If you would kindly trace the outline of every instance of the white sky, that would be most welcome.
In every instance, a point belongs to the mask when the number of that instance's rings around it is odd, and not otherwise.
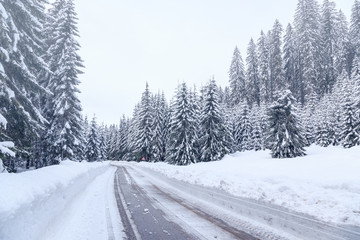
[[[90,117],[95,113],[99,122],[103,122],[107,124],[118,123],[122,114],[131,116],[134,106],[140,99],[147,80],[153,93],[163,89],[168,99],[173,96],[178,83],[184,81],[191,85],[195,84],[199,87],[207,81],[213,75],[217,83],[223,86],[228,85],[228,72],[234,47],[238,46],[245,62],[246,54],[246,49],[251,37],[257,39],[261,30],[267,31],[272,28],[275,18],[279,19],[284,29],[288,23],[292,21],[298,0],[147,0],[75,0],[79,19],[80,43],[82,47],[80,53],[85,63],[85,74],[80,76],[81,84],[79,88],[83,92],[79,96],[83,106],[83,112]],[[336,0],[337,7],[342,9],[349,21],[353,0]]]

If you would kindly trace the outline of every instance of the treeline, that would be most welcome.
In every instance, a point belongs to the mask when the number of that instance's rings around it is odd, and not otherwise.
[[[150,94],[147,86],[140,103],[135,107],[133,117],[128,119],[123,118],[118,126],[112,125],[105,131],[108,157],[112,159],[159,161],[166,161],[173,164],[184,165],[193,162],[218,160],[225,154],[237,151],[271,149],[273,157],[292,157],[305,155],[304,147],[315,143],[322,146],[339,145],[350,147],[360,144],[360,49],[360,3],[356,0],[353,5],[350,25],[341,10],[337,10],[334,2],[324,0],[321,7],[315,0],[299,0],[293,24],[288,24],[285,31],[277,19],[272,29],[265,34],[262,30],[258,41],[251,39],[248,48],[245,65],[239,50],[235,48],[229,71],[229,87],[219,88],[212,79],[207,86],[197,91],[188,87],[185,83],[179,85],[175,96],[168,107],[162,94]]]

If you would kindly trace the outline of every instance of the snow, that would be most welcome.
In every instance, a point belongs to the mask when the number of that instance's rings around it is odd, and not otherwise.
[[[74,231],[74,228],[85,228],[78,231],[88,231],[91,235],[88,239],[107,239],[107,234],[106,227],[104,228],[104,221],[106,224],[104,199],[114,195],[104,194],[110,191],[104,184],[113,176],[114,170],[108,163],[95,163],[63,161],[60,165],[47,167],[32,171],[29,171],[18,174],[0,174],[0,239],[5,240],[20,239],[41,239],[46,232],[44,234],[44,229],[53,229],[52,235],[43,239],[62,239],[56,235],[59,231],[63,236]],[[68,224],[64,224],[65,219],[71,215],[74,217]],[[109,205],[113,206],[115,200],[109,199]],[[76,234],[71,238],[67,237],[63,239],[75,239]],[[103,211],[99,210],[98,206],[103,206]],[[100,232],[95,234],[97,228]],[[70,223],[75,225],[70,228]],[[79,209],[80,204],[84,206]],[[86,220],[82,219],[82,216],[86,218]],[[94,224],[99,225],[95,227]]]
[[[0,113],[0,127],[1,125],[6,128],[7,122],[7,121],[4,116]]]
[[[13,157],[15,157],[15,153],[8,148],[14,148],[14,143],[9,141],[3,141],[5,142],[0,142],[0,153],[7,155],[9,155]]]
[[[269,151],[258,151],[238,152],[224,157],[221,161],[194,164],[187,166],[175,166],[164,163],[134,163],[144,167],[152,169],[174,178],[195,184],[222,189],[234,195],[264,201],[283,206],[292,210],[312,215],[321,220],[338,224],[348,224],[360,226],[360,163],[359,159],[360,147],[354,147],[350,149],[345,149],[341,147],[332,147],[322,148],[318,146],[307,147],[307,156],[288,159],[272,159]]]

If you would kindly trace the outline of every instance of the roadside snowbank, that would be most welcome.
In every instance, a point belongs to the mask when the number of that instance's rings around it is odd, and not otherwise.
[[[5,173],[0,175],[0,239],[4,240],[21,239],[38,239],[51,220],[67,208],[67,206],[76,195],[80,192],[97,176],[105,172],[109,167],[109,163],[89,163],[85,162],[79,163],[68,161],[64,161],[60,165],[43,168],[18,174],[11,174]]]
[[[163,163],[140,163],[138,165],[158,171],[170,177],[196,184],[222,189],[234,195],[265,201],[314,216],[322,220],[339,224],[348,224],[360,226],[360,146],[345,150],[341,147],[333,147],[323,148],[316,146],[312,146],[307,149],[308,156],[290,159],[271,159],[269,151],[254,152],[254,151],[237,153],[226,156],[223,160],[215,162],[194,164],[189,166],[174,166]]]

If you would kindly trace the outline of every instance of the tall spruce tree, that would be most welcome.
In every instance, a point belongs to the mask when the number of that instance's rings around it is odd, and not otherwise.
[[[37,100],[39,95],[46,95],[48,92],[38,84],[39,72],[43,72],[48,71],[47,66],[42,57],[44,52],[43,43],[43,24],[45,20],[45,16],[44,7],[45,1],[41,0],[37,1],[23,0],[12,1],[8,0],[0,1],[0,112],[7,121],[7,128],[3,130],[4,134],[15,143],[18,155],[17,161],[23,157],[29,160],[29,155],[33,143],[37,140],[40,131],[46,122],[38,109],[38,104]],[[15,172],[15,169],[22,161],[14,163],[10,170]],[[27,162],[27,167],[29,167],[29,162]]]
[[[288,24],[285,34],[284,39],[283,53],[284,71],[284,75],[285,81],[291,91],[293,95],[296,99],[299,99],[299,89],[300,87],[298,82],[296,79],[296,40],[293,28],[291,24]]]
[[[271,150],[271,154],[273,158],[291,158],[299,156],[304,156],[305,152],[304,148],[306,143],[303,135],[300,123],[296,115],[296,109],[294,106],[295,100],[289,90],[286,90],[278,99],[276,103],[270,108],[268,112],[269,120],[269,131],[267,141]]]
[[[253,40],[254,39],[251,39],[248,46],[247,52],[247,56],[246,60],[247,64],[247,69],[246,73],[247,81],[246,86],[247,84],[248,100],[250,105],[255,105],[259,106],[260,104],[260,89],[259,76],[258,69],[259,71],[257,52],[256,45]]]
[[[226,129],[223,115],[220,109],[218,97],[218,92],[216,84],[214,78],[212,78],[206,88],[206,92],[204,98],[203,108],[201,110],[201,121],[200,119],[201,132],[199,137],[200,147],[200,160],[204,162],[215,161],[219,160],[226,154],[230,152],[230,149],[228,149],[226,142],[228,138],[226,134],[230,134]]]
[[[148,83],[146,83],[146,88],[142,95],[141,102],[139,106],[136,133],[135,138],[136,138],[134,143],[135,151],[137,154],[137,159],[139,162],[142,158],[146,161],[152,161],[152,157],[153,157],[151,152],[153,137],[152,124],[153,126],[153,112],[151,100],[151,94],[149,88]]]
[[[269,95],[270,101],[274,101],[275,92],[286,88],[286,83],[284,80],[284,75],[282,57],[282,33],[283,31],[282,26],[277,19],[274,24],[273,28],[271,32],[270,47],[269,60],[270,64],[269,67],[270,71],[269,90],[270,88]]]
[[[259,68],[259,78],[260,86],[261,102],[264,103],[268,103],[270,99],[270,74],[269,76],[270,70],[270,65],[269,61],[270,47],[269,40],[262,30],[259,37],[257,45],[259,47],[257,48],[258,52]]]
[[[241,101],[245,101],[247,98],[246,86],[245,71],[244,65],[240,52],[237,47],[236,47],[234,51],[232,60],[231,65],[229,71],[229,81],[230,85],[231,95],[232,106],[239,104]]]
[[[351,55],[355,56],[360,57],[360,2],[359,0],[355,0],[352,9],[351,17],[350,30],[350,38],[352,41],[353,50],[353,54]]]
[[[172,105],[170,125],[169,134],[169,147],[167,157],[166,159],[169,163],[177,165],[188,165],[192,163],[196,163],[197,150],[194,145],[197,140],[197,136],[195,126],[195,120],[193,106],[189,101],[189,95],[188,88],[184,82],[178,86],[176,96]]]
[[[51,160],[50,164],[58,163],[64,159],[76,160],[81,141],[81,105],[77,95],[79,91],[77,87],[80,82],[77,76],[83,72],[79,69],[83,67],[81,58],[77,53],[81,47],[75,38],[79,36],[76,24],[77,19],[75,10],[73,0],[57,0],[54,5],[54,8],[62,7],[51,12],[54,13],[53,19],[53,23],[49,30],[49,37],[56,40],[49,48],[48,52],[50,69],[52,74],[48,84],[49,89],[52,91],[53,95],[47,100],[51,110],[48,115],[50,126],[46,137],[48,142],[52,142],[48,154]]]
[[[91,122],[87,138],[86,150],[85,151],[86,160],[90,162],[98,161],[100,158],[99,140],[98,127],[97,125],[95,116],[94,116]]]
[[[318,3],[314,0],[299,0],[296,11],[294,25],[297,38],[298,54],[298,73],[299,75],[298,79],[300,86],[300,100],[303,105],[309,98],[313,93],[319,94],[319,84],[321,69],[321,65],[320,52],[321,48],[320,33],[320,15]]]

